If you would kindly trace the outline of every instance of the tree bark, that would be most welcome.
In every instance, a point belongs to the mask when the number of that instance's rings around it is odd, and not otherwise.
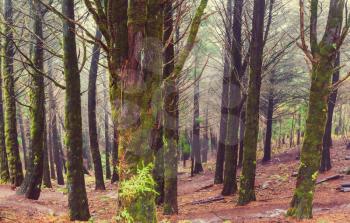
[[[118,130],[116,126],[114,126],[113,129],[112,154],[112,173],[111,182],[112,184],[118,181],[119,181],[118,163],[118,138],[119,138],[118,134]]]
[[[264,149],[264,155],[262,160],[263,162],[267,162],[271,160],[271,149],[272,133],[273,121],[274,103],[273,89],[271,87],[268,100],[267,116],[266,125],[266,133]],[[271,81],[271,85],[273,85],[273,81]]]
[[[214,184],[219,184],[223,183],[224,159],[225,161],[225,144],[227,128],[228,112],[229,91],[230,65],[229,44],[226,44],[226,49],[224,49],[225,56],[224,61],[224,66],[222,86],[221,105],[221,115],[220,119],[219,138],[218,147],[216,157]],[[226,39],[227,43],[230,43],[232,38],[231,27],[229,27],[232,22],[232,17],[231,19],[232,11],[232,0],[227,0],[227,11],[228,17],[227,19],[229,24],[226,28]]]
[[[246,124],[244,138],[245,145],[243,159],[243,164],[238,204],[243,205],[255,200],[255,191],[254,187],[255,183],[256,159],[258,133],[259,127],[259,106],[261,82],[263,47],[264,23],[265,1],[258,0],[254,0],[254,4],[252,28],[252,33],[250,59],[250,73],[246,113]]]
[[[199,115],[200,110],[199,106],[200,94],[199,80],[197,80],[194,85],[194,95],[193,104],[194,108],[193,115],[193,128],[192,135],[193,145],[192,149],[193,149],[194,160],[194,164],[193,173],[196,174],[203,172],[202,162],[201,157],[201,153],[200,132],[200,113]],[[197,78],[196,67],[195,68],[194,79],[196,79]],[[195,56],[198,57],[198,55]],[[197,66],[197,64],[194,65]]]
[[[227,132],[225,142],[225,158],[224,181],[224,186],[222,191],[222,195],[227,196],[233,194],[237,191],[236,172],[237,166],[239,142],[239,129],[242,98],[241,91],[240,83],[242,75],[242,39],[241,35],[242,29],[242,18],[243,0],[235,0],[234,3],[234,8],[232,30],[233,36],[231,46],[231,64],[232,70],[230,71],[229,88],[228,118],[227,123]]]
[[[28,155],[27,151],[26,136],[23,123],[21,108],[19,105],[17,108],[17,110],[18,124],[20,132],[21,140],[23,155],[24,167],[26,171],[28,168]]]
[[[111,179],[111,175],[110,160],[111,149],[109,135],[109,115],[107,109],[108,106],[107,105],[108,101],[107,96],[107,89],[104,89],[103,93],[104,95],[105,106],[104,113],[104,117],[105,143],[105,153],[106,171],[106,179]]]
[[[12,0],[5,0],[4,3],[5,33],[4,53],[6,56],[3,62],[4,69],[3,70],[4,82],[5,116],[5,134],[6,148],[9,168],[10,176],[10,183],[14,186],[20,186],[23,180],[22,166],[19,153],[17,134],[16,122],[16,113],[15,88],[14,71],[13,64],[15,51],[14,53],[13,32],[13,7]]]
[[[63,169],[62,158],[60,154],[60,149],[61,151],[62,146],[57,126],[56,104],[55,97],[54,99],[52,86],[51,82],[48,87],[49,87],[48,91],[49,97],[49,104],[51,116],[50,124],[52,133],[52,147],[54,160],[56,168],[57,181],[58,185],[64,185]],[[52,71],[51,68],[50,71]]]
[[[339,35],[342,25],[344,5],[344,1],[334,0],[330,1],[329,13],[326,28],[322,40],[317,43],[317,20],[318,0],[312,0],[310,10],[311,10],[310,29],[310,40],[312,57],[316,59],[312,64],[311,83],[309,99],[309,106],[305,131],[305,136],[301,152],[300,166],[299,168],[295,191],[287,215],[300,219],[307,218],[312,218],[312,204],[314,196],[316,182],[320,166],[322,146],[322,141],[325,130],[327,119],[327,109],[331,80],[334,71],[334,67],[339,41]]]
[[[49,156],[49,150],[47,138],[46,118],[44,113],[44,124],[43,143],[43,185],[47,188],[52,188],[50,173]]]
[[[32,74],[31,99],[30,118],[31,116],[31,149],[29,167],[19,193],[25,194],[25,198],[37,200],[40,195],[44,169],[44,153],[45,121],[45,99],[44,76],[39,72],[43,72],[44,64],[43,36],[43,29],[41,4],[37,2],[33,2],[32,6],[34,18],[33,28],[36,38],[35,38],[33,58],[36,71]]]
[[[4,121],[4,117],[3,98],[3,72],[1,69],[0,74],[0,183],[7,183],[10,179],[10,175],[8,165],[7,155],[6,151],[5,138],[4,125],[5,125]],[[0,64],[2,64],[3,59],[4,58],[0,57]],[[0,51],[3,52],[3,47],[0,47]],[[0,43],[2,42],[0,38]]]
[[[328,100],[328,111],[326,127],[324,136],[323,137],[323,145],[322,156],[321,161],[320,172],[324,172],[330,170],[332,167],[331,162],[331,158],[330,149],[332,146],[332,130],[333,116],[334,110],[336,103],[338,91],[337,89],[334,89],[331,93]],[[332,84],[334,84],[338,82],[340,78],[339,79],[340,73],[339,69],[340,65],[340,54],[338,51],[334,66],[337,70],[334,72],[332,80]]]
[[[178,146],[178,128],[177,124],[178,118],[178,108],[179,94],[176,79],[169,79],[173,73],[174,67],[174,60],[175,54],[173,34],[173,9],[171,1],[166,1],[164,8],[164,26],[163,43],[171,42],[167,46],[163,55],[164,60],[163,79],[168,80],[165,82],[164,97],[164,128],[164,134],[163,138],[166,143],[164,146],[164,188],[164,214],[169,215],[176,214],[178,213],[177,188],[177,180],[178,158],[177,150]]]
[[[67,172],[68,202],[70,220],[75,221],[73,220],[87,221],[90,217],[83,170],[82,141],[82,127],[81,108],[80,85],[80,78],[76,48],[75,28],[75,24],[67,20],[63,20],[63,36],[64,68],[65,79],[66,85],[65,116],[66,143],[67,149]],[[68,0],[62,0],[62,13],[69,19],[74,20],[74,1]]]
[[[88,112],[89,132],[90,148],[93,161],[95,178],[95,190],[105,190],[105,186],[103,176],[103,171],[100,152],[99,147],[97,130],[96,113],[96,84],[98,68],[98,64],[100,57],[100,47],[98,43],[95,43],[93,48],[90,68],[89,75],[88,98]],[[102,39],[102,34],[98,29],[95,35],[95,39]]]

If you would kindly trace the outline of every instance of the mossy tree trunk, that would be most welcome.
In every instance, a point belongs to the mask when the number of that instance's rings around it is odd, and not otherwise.
[[[4,125],[5,125],[4,121],[4,117],[3,98],[3,84],[2,86],[3,81],[2,68],[0,71],[0,183],[7,183],[10,179],[10,175],[8,166],[7,153],[6,154],[5,138]],[[4,57],[2,55],[0,61],[1,65]],[[3,52],[3,51],[2,47],[0,47],[1,56]]]
[[[19,146],[17,137],[16,118],[15,84],[13,63],[14,61],[14,48],[12,28],[13,28],[13,7],[12,0],[5,0],[4,9],[5,27],[4,34],[5,32],[4,55],[5,55],[3,63],[4,68],[3,70],[4,84],[5,118],[5,134],[6,148],[9,168],[10,176],[10,181],[13,186],[20,186],[23,180],[22,166],[19,153]]]
[[[63,36],[64,68],[66,87],[65,114],[66,146],[67,148],[67,176],[68,198],[68,203],[70,220],[79,220],[84,221],[88,220],[90,216],[84,178],[83,169],[82,133],[81,103],[80,90],[80,76],[78,66],[78,61],[76,49],[75,24],[67,20],[63,20]],[[75,16],[74,7],[74,1],[70,0],[62,0],[62,14],[73,20]]]
[[[93,48],[90,69],[89,73],[88,96],[88,112],[89,134],[90,148],[93,161],[94,168],[95,182],[95,190],[105,190],[105,186],[103,176],[103,171],[100,152],[99,150],[98,135],[97,131],[96,110],[96,84],[100,55],[101,50],[99,44],[95,43]],[[102,35],[98,29],[95,35],[95,39],[101,39]]]
[[[35,42],[33,46],[33,60],[34,64],[33,71],[31,75],[31,81],[32,81],[30,98],[31,104],[30,110],[31,128],[31,149],[29,167],[26,173],[26,176],[20,191],[29,199],[39,199],[41,191],[41,186],[43,177],[44,165],[44,137],[46,137],[45,132],[45,98],[44,77],[42,74],[44,66],[43,31],[43,26],[42,21],[43,15],[41,7],[41,4],[35,1],[32,5],[34,20],[33,28],[35,35]]]
[[[289,209],[287,215],[300,219],[307,218],[312,218],[312,206],[314,195],[316,182],[320,166],[323,138],[327,120],[327,109],[329,95],[331,92],[331,79],[334,72],[336,55],[341,43],[339,34],[342,27],[344,4],[343,0],[330,0],[329,11],[326,28],[322,39],[319,43],[317,40],[317,32],[318,0],[312,0],[310,10],[310,36],[311,52],[305,51],[308,57],[312,59],[311,83],[309,99],[309,108],[306,122],[305,135],[301,153],[300,165],[294,195]],[[303,3],[299,6],[303,8]],[[301,12],[305,9],[301,8]],[[307,45],[304,41],[303,45]]]
[[[265,1],[258,0],[254,0],[254,4],[252,28],[252,34],[250,46],[250,67],[247,104],[246,113],[246,121],[244,139],[243,163],[242,174],[240,180],[240,187],[238,204],[243,205],[255,200],[255,191],[254,187],[255,183],[256,159],[257,143],[259,128],[259,106],[261,82],[263,47],[264,23]]]
[[[166,1],[164,8],[164,29],[163,40],[164,44],[169,43],[167,46],[163,55],[164,61],[163,77],[165,81],[164,92],[164,130],[164,143],[165,141],[164,150],[164,170],[165,168],[164,177],[165,181],[164,190],[164,214],[170,215],[178,213],[177,190],[177,180],[178,158],[177,150],[178,146],[178,131],[177,124],[178,102],[178,98],[179,94],[177,86],[176,79],[170,78],[174,69],[174,57],[175,51],[174,47],[173,24],[173,9],[172,2]]]
[[[337,89],[334,89],[331,93],[329,97],[328,104],[328,110],[326,127],[324,136],[323,137],[323,145],[322,156],[321,161],[320,172],[324,172],[330,170],[332,167],[331,162],[331,158],[330,149],[332,146],[332,131],[333,115],[337,99],[338,91]],[[340,64],[340,54],[338,51],[334,67],[336,70],[333,75],[332,82],[333,85],[339,81],[340,72],[339,70]]]

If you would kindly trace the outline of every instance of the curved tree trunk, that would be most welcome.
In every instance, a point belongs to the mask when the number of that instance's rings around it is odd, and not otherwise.
[[[63,34],[64,70],[66,86],[65,115],[66,144],[67,148],[67,172],[68,202],[70,220],[74,221],[75,220],[87,221],[90,217],[88,202],[85,185],[85,181],[83,171],[82,137],[81,99],[80,94],[80,76],[78,66],[78,61],[76,49],[75,24],[67,20],[63,20]],[[74,21],[74,1],[68,0],[62,0],[62,14]]]
[[[89,75],[88,98],[88,112],[89,132],[90,148],[93,161],[95,178],[95,190],[105,190],[105,186],[103,176],[103,171],[100,152],[99,149],[97,129],[96,114],[96,84],[98,68],[98,64],[100,56],[100,46],[96,43],[93,48]],[[101,39],[102,35],[98,29],[96,32],[95,39]]]

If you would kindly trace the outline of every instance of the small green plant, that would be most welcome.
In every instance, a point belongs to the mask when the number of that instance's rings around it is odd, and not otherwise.
[[[143,196],[150,193],[155,195],[159,194],[154,189],[156,185],[152,175],[153,165],[152,163],[145,166],[142,163],[141,167],[137,168],[137,173],[129,179],[125,180],[120,183],[119,196],[121,198],[129,204],[132,204],[134,200],[141,196]],[[119,214],[116,218],[117,222],[122,222],[133,223],[134,221],[133,217],[130,214],[127,209],[122,209]]]

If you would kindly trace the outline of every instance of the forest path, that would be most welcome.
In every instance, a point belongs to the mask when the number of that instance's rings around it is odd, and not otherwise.
[[[69,222],[68,213],[68,205],[67,203],[68,199],[65,186],[59,186],[52,182],[54,189],[44,188],[38,201],[35,201],[27,199],[22,196],[16,195],[16,193],[9,185],[0,185],[0,222],[50,223],[62,223]],[[95,191],[92,176],[86,177],[87,185],[87,192],[89,201],[90,211],[93,219],[98,219],[97,223],[102,221],[111,222],[116,212],[117,196],[116,189],[116,185],[112,185],[108,182],[106,182],[107,191]]]
[[[299,150],[295,148],[284,151],[278,151],[279,155],[275,155],[271,163],[263,165],[258,161],[256,184],[257,201],[245,206],[236,206],[237,195],[227,197],[223,200],[211,203],[198,205],[192,204],[192,202],[219,196],[223,185],[213,185],[214,169],[214,156],[204,166],[205,172],[191,178],[189,174],[189,167],[180,169],[178,186],[179,190],[179,215],[170,218],[170,222],[180,222],[184,220],[189,220],[194,223],[200,222],[213,223],[229,220],[235,223],[249,223],[262,222],[269,223],[276,222],[285,223],[294,221],[283,216],[288,207],[295,185],[295,177],[292,177],[293,172],[297,170],[299,163],[296,159]],[[0,185],[0,222],[39,223],[61,223],[69,222],[66,191],[65,187],[59,186],[53,181],[53,189],[44,188],[40,200],[36,201],[29,200],[15,194],[11,187],[4,185]],[[341,183],[350,182],[350,176],[344,176],[344,178],[323,183],[317,186],[315,197],[314,219],[301,222],[326,223],[350,223],[350,193],[342,193],[335,190]],[[95,222],[113,222],[117,207],[117,186],[106,181],[107,191],[94,191],[94,180],[92,176],[87,176],[86,180],[90,211]],[[345,160],[345,156],[350,155],[350,150],[346,150],[344,146],[337,143],[332,151],[333,169],[325,174],[320,174],[319,180],[338,173],[346,167],[350,167],[350,161]],[[165,219],[159,208],[159,219]]]
[[[296,222],[291,219],[284,217],[293,193],[296,178],[291,176],[298,168],[299,162],[296,158],[299,152],[299,148],[293,148],[275,155],[270,163],[262,165],[260,161],[258,163],[256,181],[256,189],[257,201],[244,206],[237,206],[237,195],[226,197],[223,200],[205,204],[191,204],[195,201],[208,199],[214,197],[220,196],[222,185],[212,185],[214,176],[214,165],[213,161],[209,161],[205,166],[205,172],[191,178],[187,167],[187,173],[182,173],[179,177],[179,198],[180,212],[178,216],[168,219],[173,222],[177,222],[181,220],[191,220],[191,222],[222,222],[226,220],[230,220],[235,223],[248,222]],[[314,219],[301,222],[332,223],[330,222],[350,223],[350,193],[342,193],[335,190],[341,183],[350,182],[350,176],[345,176],[337,180],[330,181],[317,185],[315,196],[314,209]],[[345,160],[345,156],[350,155],[350,151],[346,149],[340,142],[337,142],[331,151],[333,166],[332,170],[326,173],[319,175],[318,179],[320,179],[337,174],[342,170],[350,166],[350,161]],[[210,186],[202,190],[199,190],[206,186]],[[186,172],[186,169],[181,171]]]

